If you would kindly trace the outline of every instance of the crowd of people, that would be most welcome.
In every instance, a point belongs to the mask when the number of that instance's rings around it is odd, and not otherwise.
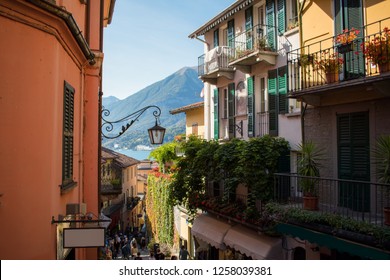
[[[146,246],[147,242],[144,236],[139,237],[129,236],[125,234],[123,235],[118,233],[113,236],[107,239],[106,245],[102,253],[102,259],[113,260],[165,260],[166,258],[165,254],[159,248],[158,244],[155,244],[154,248],[150,252]],[[182,246],[179,253],[179,260],[185,260],[189,258],[189,254],[187,250]],[[170,257],[171,260],[177,260],[178,258],[175,254]]]

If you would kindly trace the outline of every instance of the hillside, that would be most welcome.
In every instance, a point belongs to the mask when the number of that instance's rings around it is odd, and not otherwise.
[[[103,107],[109,110],[111,113],[107,119],[112,120],[118,120],[146,106],[155,105],[161,108],[160,126],[165,127],[167,131],[163,143],[172,141],[174,136],[178,134],[185,133],[185,114],[170,115],[169,111],[182,106],[197,102],[202,100],[200,94],[203,84],[198,78],[197,72],[194,68],[186,67],[174,73],[162,80],[152,84],[122,100],[116,98],[111,96],[107,97],[103,97]],[[153,115],[153,109],[148,109],[132,126],[128,131],[119,138],[111,140],[103,138],[103,146],[109,148],[113,148],[115,144],[122,148],[132,149],[139,145],[145,145],[150,146],[147,129],[155,125],[155,119]],[[122,124],[118,126],[116,131],[120,130]]]

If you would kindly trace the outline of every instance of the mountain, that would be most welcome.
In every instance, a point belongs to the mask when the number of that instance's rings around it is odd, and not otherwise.
[[[202,101],[200,94],[203,84],[198,78],[197,71],[192,67],[184,67],[166,78],[146,87],[138,92],[122,100],[112,97],[103,97],[103,105],[104,109],[109,109],[110,115],[104,118],[111,121],[118,120],[149,105],[157,105],[161,110],[160,122],[159,125],[166,128],[164,143],[172,141],[175,135],[185,133],[185,114],[170,115],[169,111],[183,106],[197,102]],[[138,145],[145,145],[150,146],[147,130],[155,125],[155,117],[153,116],[154,108],[150,108],[144,112],[134,124],[122,135],[118,138],[112,140],[103,138],[102,145],[108,148],[112,148],[117,144],[122,148],[134,149]],[[121,123],[113,130],[118,132],[125,123]]]

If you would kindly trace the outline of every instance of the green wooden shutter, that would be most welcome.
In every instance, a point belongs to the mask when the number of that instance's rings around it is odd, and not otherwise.
[[[219,104],[218,100],[219,96],[218,92],[218,88],[217,88],[215,89],[214,90],[214,139],[219,139]]]
[[[253,8],[251,5],[251,7],[245,10],[245,21],[246,39],[246,49],[250,50],[253,49]]]
[[[268,45],[271,49],[276,50],[276,32],[275,28],[276,24],[275,19],[275,9],[274,0],[267,0],[266,3],[266,19],[267,25],[266,30],[267,28],[267,33]]]
[[[229,133],[229,137],[230,139],[235,137],[235,85],[236,84],[232,83],[228,85],[228,115]]]
[[[288,108],[287,89],[287,66],[278,69],[278,94],[279,104],[278,113],[286,113],[288,112]]]
[[[345,0],[347,6],[345,7],[346,27],[349,29],[354,28],[360,30],[360,32],[357,39],[355,39],[355,50],[359,50],[360,46],[364,41],[363,16],[363,10],[362,5],[360,0]],[[365,65],[362,51],[360,52],[352,51],[345,54],[345,62],[346,72],[345,70],[346,79],[356,78],[364,75],[365,69]]]
[[[280,182],[277,189],[276,190],[277,197],[279,202],[287,202],[287,201],[290,196],[290,191],[291,181],[289,177],[282,177],[278,179],[280,180]],[[277,172],[280,173],[290,173],[291,169],[290,162],[290,153],[289,149],[285,149],[280,155],[278,159],[278,167]]]
[[[219,46],[219,29],[216,29],[214,32],[214,48]]]
[[[66,187],[72,184],[73,180],[73,140],[74,118],[74,95],[75,91],[73,87],[66,82],[64,82],[64,87],[63,120],[63,153],[62,166],[63,170],[62,175],[62,187]]]
[[[228,20],[228,28],[227,32],[228,46],[232,48],[234,48],[235,44],[234,39],[235,32],[234,34],[234,20],[230,20],[229,22]]]
[[[335,35],[342,33],[344,29],[349,29],[354,28],[360,30],[360,33],[355,41],[355,45],[354,46],[355,50],[342,55],[344,62],[344,79],[353,79],[364,75],[365,69],[363,53],[355,51],[360,49],[360,45],[364,42],[363,15],[363,10],[361,0],[335,0],[335,18],[334,22],[335,26]]]
[[[277,136],[278,132],[278,125],[277,98],[277,70],[272,70],[268,72],[268,98],[269,120],[269,134],[275,136]]]
[[[369,116],[368,112],[361,112],[357,113],[343,114],[337,116],[338,158],[338,175],[340,179],[363,181],[370,181],[370,163],[369,140]],[[354,210],[365,211],[369,211],[370,191],[370,187],[369,183],[340,182],[339,187],[339,202],[340,206],[348,207]]]
[[[254,110],[255,112],[254,104],[255,106],[254,99],[254,77],[249,77],[247,78],[247,82],[248,108],[248,137],[253,137],[255,133],[255,127],[254,125],[255,121]]]
[[[284,33],[286,30],[286,11],[285,7],[286,5],[285,0],[278,0],[277,4],[277,8],[278,30],[279,33]]]

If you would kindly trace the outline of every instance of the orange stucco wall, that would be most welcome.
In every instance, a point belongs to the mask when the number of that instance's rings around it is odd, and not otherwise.
[[[21,0],[3,0],[0,9],[0,60],[2,64],[0,79],[0,126],[1,130],[0,145],[0,174],[1,178],[0,191],[0,219],[2,223],[0,231],[0,259],[57,259],[57,225],[51,223],[52,216],[57,220],[59,215],[66,215],[66,204],[87,203],[87,212],[98,213],[98,160],[99,126],[98,92],[101,84],[99,64],[91,68],[65,23],[57,17]],[[62,141],[64,80],[75,89],[74,102],[73,179],[78,185],[67,192],[61,194],[62,172]],[[76,11],[76,17],[84,27],[85,7],[77,0],[72,0],[71,10]],[[76,249],[76,258],[97,258],[97,249]],[[99,26],[99,14],[95,19],[90,20]]]

